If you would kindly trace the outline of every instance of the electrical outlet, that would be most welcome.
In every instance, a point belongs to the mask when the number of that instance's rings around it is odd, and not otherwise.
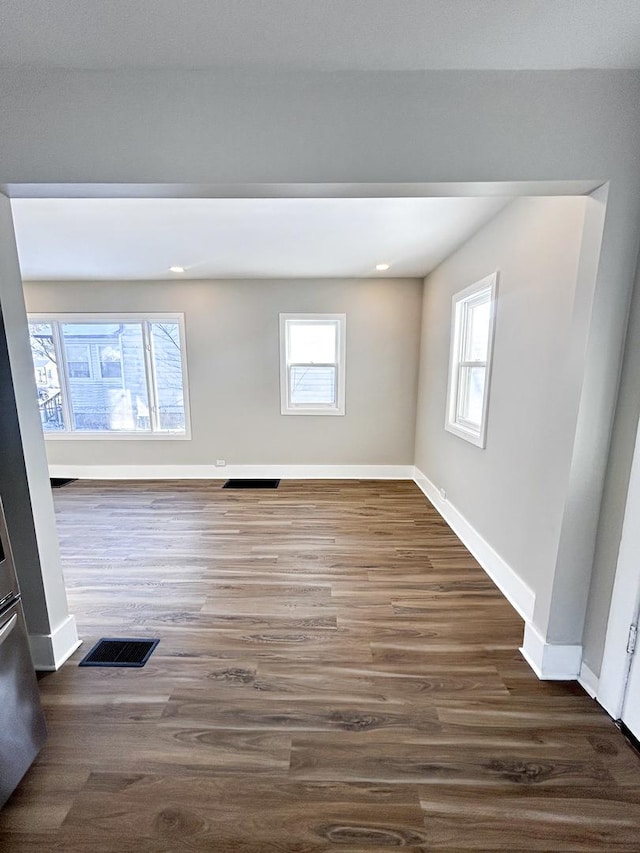
[[[216,459],[215,462],[216,467],[222,467],[226,466],[226,460],[222,459]]]
[[[441,500],[445,501],[446,499],[446,492],[444,488],[440,488],[439,491],[439,493]]]

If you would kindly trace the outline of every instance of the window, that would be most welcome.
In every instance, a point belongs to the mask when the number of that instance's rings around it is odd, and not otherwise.
[[[70,344],[67,348],[67,367],[68,375],[73,378],[91,378],[89,347],[83,344]]]
[[[346,314],[280,314],[281,414],[324,415],[345,415],[345,352]]]
[[[120,379],[122,375],[121,353],[119,347],[111,344],[99,347],[100,374],[102,378],[111,378]]]
[[[446,429],[480,447],[485,448],[488,401],[496,300],[497,272],[453,296],[451,347],[447,407]]]
[[[64,437],[188,437],[188,408],[186,404],[186,371],[184,349],[184,328],[182,315],[124,316],[104,315],[29,317],[29,329],[41,420],[45,435]]]

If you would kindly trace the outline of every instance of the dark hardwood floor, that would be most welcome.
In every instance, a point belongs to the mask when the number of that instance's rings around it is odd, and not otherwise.
[[[603,851],[640,852],[640,760],[596,703],[576,684],[539,683],[519,654],[523,622],[411,482],[283,481],[278,491],[222,491],[220,482],[193,482],[75,483],[55,493],[69,599],[85,644],[62,669],[40,680],[50,737],[38,760],[0,815],[0,850],[40,853],[173,853],[177,851],[240,851],[244,853],[377,853],[398,847],[411,851]],[[77,662],[100,636],[157,636],[162,640],[144,670],[77,668]]]

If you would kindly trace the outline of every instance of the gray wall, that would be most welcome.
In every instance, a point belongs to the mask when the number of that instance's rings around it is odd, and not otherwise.
[[[184,312],[193,440],[47,440],[47,453],[50,465],[115,464],[213,464],[218,457],[230,464],[413,464],[413,456],[422,281],[409,279],[331,280],[235,280],[227,281],[39,283],[26,284],[27,309],[31,312]],[[281,416],[279,389],[279,312],[334,312],[347,314],[346,416]]]
[[[53,658],[49,636],[68,620],[68,608],[60,558],[53,503],[45,456],[45,449],[37,411],[35,380],[28,340],[27,324],[9,201],[0,195],[0,496],[4,505],[29,634],[42,639],[36,649],[36,664],[42,664],[41,653]]]
[[[416,437],[416,466],[439,488],[445,488],[449,500],[537,595],[552,584],[567,491],[582,377],[570,370],[570,352],[575,345],[574,310],[586,198],[525,198],[516,200],[425,279],[420,379]],[[498,300],[486,448],[481,449],[444,430],[449,356],[452,295],[495,270],[499,270]],[[582,349],[586,336],[586,323],[582,323]]]
[[[604,649],[609,613],[628,491],[631,463],[640,413],[640,267],[639,263],[630,315],[615,421],[613,425],[607,473],[600,517],[583,639],[584,661],[594,674],[599,675]]]

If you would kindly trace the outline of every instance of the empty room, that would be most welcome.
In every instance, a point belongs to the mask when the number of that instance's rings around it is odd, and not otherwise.
[[[640,665],[635,654],[640,591],[637,563],[640,463],[636,447],[640,402],[637,263],[640,232],[640,14],[628,2],[586,3],[288,2],[91,4],[66,0],[55,8],[23,1],[0,12],[0,310],[0,687],[0,846],[6,851],[330,851],[426,850],[637,851],[640,828]]]

